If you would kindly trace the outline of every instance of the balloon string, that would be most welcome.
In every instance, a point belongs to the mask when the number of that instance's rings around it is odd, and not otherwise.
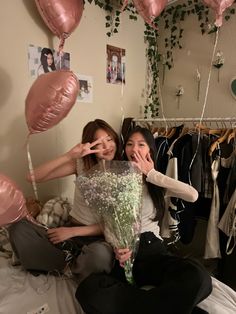
[[[200,124],[202,123],[203,117],[205,112],[208,95],[210,83],[211,74],[212,70],[212,66],[214,58],[217,45],[218,41],[219,33],[219,28],[217,28],[214,45],[209,70],[207,83],[205,96],[203,106],[201,115],[199,123]],[[200,132],[200,128],[198,128],[198,132],[197,145],[196,150],[191,161],[189,168],[188,174],[189,180],[189,182],[192,186],[191,179],[191,174],[190,176],[192,166],[197,154],[199,148],[200,142],[200,137],[201,133]]]
[[[60,145],[59,141],[60,143],[59,139],[61,138],[60,134],[62,133],[61,130],[61,124],[59,124],[55,129],[56,135],[55,133],[56,139],[56,143],[58,156],[59,154],[59,143]],[[57,184],[58,193],[61,197],[62,193],[62,186],[61,181],[58,177]],[[58,135],[59,132],[59,137]]]
[[[120,127],[121,131],[122,131],[122,128],[124,120],[124,109],[122,103],[124,99],[123,97],[124,95],[124,76],[123,69],[122,54],[122,50],[121,48],[120,53],[121,57],[120,55],[121,60],[120,63],[121,63],[120,67],[121,73],[121,108],[120,106],[121,110],[121,129]],[[122,133],[122,132],[120,132],[121,136],[122,143],[124,144],[124,139]]]
[[[157,82],[158,92],[159,100],[162,112],[162,116],[165,124],[166,135],[167,134],[168,126],[164,112],[164,109],[162,95],[161,90],[159,77],[157,77]]]
[[[120,11],[123,12],[128,4],[128,0],[125,0],[122,6]]]
[[[60,54],[64,51],[63,50],[65,42],[65,38],[63,37],[60,38],[59,47],[59,52]]]
[[[39,200],[38,194],[37,187],[35,179],[35,175],[33,167],[32,160],[29,148],[29,141],[27,141],[27,153],[28,163],[30,174],[31,182],[32,184],[35,197],[36,200]]]
[[[204,102],[202,112],[200,119],[200,123],[201,123],[204,115],[207,101],[209,88],[211,75],[212,70],[212,66],[214,58],[217,45],[218,41],[219,32],[219,28],[217,28],[215,39],[214,48],[213,46],[213,51],[212,55],[211,60],[209,71],[208,77],[206,90]]]

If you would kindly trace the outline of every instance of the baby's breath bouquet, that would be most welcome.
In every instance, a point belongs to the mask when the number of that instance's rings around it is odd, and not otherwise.
[[[124,267],[127,280],[132,283],[132,267],[134,256],[139,238],[141,226],[141,212],[142,178],[141,172],[128,161],[102,161],[87,172],[78,176],[77,183],[85,200],[90,207],[94,209],[96,214],[103,225],[105,238],[114,248],[128,248],[133,251],[132,258],[126,262]]]

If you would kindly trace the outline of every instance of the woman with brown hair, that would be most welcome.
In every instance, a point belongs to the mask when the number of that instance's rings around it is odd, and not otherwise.
[[[9,230],[12,246],[22,265],[26,270],[40,272],[63,271],[67,264],[66,258],[62,248],[68,248],[68,244],[72,247],[75,254],[74,266],[72,266],[72,271],[80,275],[79,279],[81,280],[92,272],[104,271],[109,272],[112,266],[113,259],[112,248],[103,240],[101,227],[92,211],[85,202],[76,184],[75,190],[73,207],[70,213],[71,220],[70,225],[46,230],[44,227],[38,226],[24,219],[10,226]],[[34,170],[35,182],[42,182],[75,174],[77,177],[83,170],[87,171],[99,162],[99,160],[107,160],[120,159],[120,146],[118,136],[111,126],[101,119],[97,119],[90,122],[83,128],[82,141],[66,153],[38,167]],[[31,175],[28,173],[28,181],[32,180]]]

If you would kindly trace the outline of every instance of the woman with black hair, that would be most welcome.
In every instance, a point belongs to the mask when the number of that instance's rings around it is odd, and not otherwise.
[[[41,51],[41,55],[40,59],[41,65],[39,67],[38,71],[38,75],[49,72],[55,71],[56,69],[56,67],[54,61],[53,53],[51,49],[47,48],[43,48]]]
[[[85,279],[78,288],[76,296],[84,310],[87,314],[101,313],[106,314],[174,314],[207,313],[195,306],[210,294],[212,288],[211,279],[205,269],[194,260],[175,256],[168,252],[160,235],[159,221],[163,216],[165,195],[181,198],[189,202],[195,202],[198,197],[197,191],[189,185],[166,176],[156,170],[155,160],[156,154],[155,142],[152,134],[147,128],[135,127],[128,136],[125,143],[125,158],[132,162],[142,171],[144,178],[143,190],[141,231],[140,242],[133,266],[133,277],[137,286],[132,286],[125,282],[125,277],[120,268],[113,271],[113,275],[99,274],[94,274]],[[131,257],[132,253],[128,248],[115,248],[116,257],[121,267]],[[147,291],[139,288],[145,285],[151,285],[155,287]]]

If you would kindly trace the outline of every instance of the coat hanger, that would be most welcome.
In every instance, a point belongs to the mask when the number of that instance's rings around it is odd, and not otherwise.
[[[209,134],[214,135],[221,135],[222,131],[222,128],[213,129],[209,128],[206,126],[202,124],[195,124],[195,130],[198,131],[200,130],[201,133],[211,135]]]
[[[168,139],[171,139],[172,135],[173,137],[176,131],[176,127],[172,127],[166,136]]]
[[[232,132],[230,132],[227,139],[227,140],[228,145],[231,141],[231,140],[235,140],[236,138],[236,128],[232,129]]]
[[[225,130],[222,136],[220,137],[212,144],[211,145],[209,149],[209,155],[211,156],[212,154],[219,145],[221,143],[222,143],[227,140],[230,133],[231,133],[232,129],[225,129]]]

